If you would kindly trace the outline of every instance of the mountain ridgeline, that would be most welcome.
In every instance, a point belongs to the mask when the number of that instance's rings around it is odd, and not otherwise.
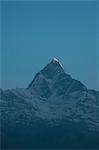
[[[28,88],[32,93],[32,89],[34,92],[34,90],[38,92],[37,93],[46,98],[50,97],[54,94],[56,93],[56,95],[61,95],[65,94],[69,93],[68,94],[74,91],[87,90],[87,89],[81,82],[71,78],[71,76],[65,73],[62,66],[58,60],[54,59],[45,67],[45,68],[38,73],[37,73],[35,77],[28,87]],[[40,90],[39,92],[37,91]]]
[[[1,120],[1,149],[16,148],[22,148],[26,149],[33,148],[47,148],[45,149],[54,148],[86,148],[99,148],[99,92],[94,90],[87,89],[87,87],[79,81],[72,78],[70,75],[66,74],[60,62],[55,58],[39,72],[35,76],[31,83],[29,84],[27,88],[21,88],[4,90],[0,89],[0,98]]]

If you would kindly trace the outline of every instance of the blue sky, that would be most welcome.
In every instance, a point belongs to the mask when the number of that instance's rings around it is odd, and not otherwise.
[[[50,62],[53,57],[57,57],[62,63],[66,72],[72,75],[72,77],[77,79],[84,83],[88,88],[99,89],[98,80],[98,72],[99,74],[98,65],[98,20],[98,11],[97,2],[93,1],[85,1],[81,2],[77,1],[57,1],[53,2],[53,1],[48,2],[42,1],[41,2],[37,1],[27,1],[21,2],[23,1],[16,2],[12,1],[8,2],[6,1],[2,3],[2,50],[1,48],[2,54],[2,88],[6,89],[9,88],[23,87],[27,87],[33,78],[35,74],[43,68],[46,64]]]

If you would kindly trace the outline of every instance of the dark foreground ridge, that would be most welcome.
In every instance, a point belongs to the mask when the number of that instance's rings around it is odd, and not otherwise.
[[[1,149],[29,149],[40,148],[53,149],[72,148],[70,149],[78,148],[83,149],[92,148],[99,149],[99,92],[94,90],[90,90],[83,84],[79,81],[72,78],[70,75],[66,74],[60,62],[55,58],[39,72],[37,73],[32,81],[27,88],[23,88],[7,90],[4,91],[0,88],[0,95],[1,125]]]

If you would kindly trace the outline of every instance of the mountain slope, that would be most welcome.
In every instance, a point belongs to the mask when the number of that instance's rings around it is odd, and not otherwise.
[[[1,106],[0,104],[1,110],[1,140],[2,148],[60,148],[99,148],[99,141],[98,143],[99,136],[99,92],[94,90],[90,90],[84,85],[79,81],[74,79],[69,75],[65,73],[63,68],[60,62],[55,58],[39,72],[36,75],[32,81],[26,89],[16,89],[8,90],[4,91],[0,90],[1,94]]]

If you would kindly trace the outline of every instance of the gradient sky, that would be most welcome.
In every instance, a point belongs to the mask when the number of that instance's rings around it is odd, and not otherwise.
[[[60,2],[62,1],[50,2],[39,1],[35,2],[31,1],[32,2],[25,1],[13,2],[15,1],[10,2],[4,1],[6,2],[2,2],[2,61],[2,88],[6,89],[9,88],[23,87],[27,87],[33,78],[35,74],[43,68],[46,64],[50,62],[53,57],[57,57],[62,63],[66,72],[70,74],[74,78],[79,80],[85,84],[89,88],[95,89],[99,89],[98,80],[99,67],[98,64],[98,32],[98,9],[97,2],[93,1],[85,2],[74,1],[67,2],[69,1]]]

